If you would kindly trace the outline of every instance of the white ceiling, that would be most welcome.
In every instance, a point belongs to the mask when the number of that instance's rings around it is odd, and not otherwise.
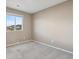
[[[63,2],[67,0],[5,0],[8,2],[6,3],[7,7],[8,7],[22,11],[30,13],[34,13],[47,8],[50,7],[51,7],[58,4]]]

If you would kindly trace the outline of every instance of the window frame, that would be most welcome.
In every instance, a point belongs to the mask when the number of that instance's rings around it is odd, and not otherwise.
[[[15,16],[14,22],[15,20],[15,26],[16,24],[16,16],[22,17],[22,26],[21,30],[15,30],[15,27],[13,31],[7,31],[7,28],[6,30],[6,32],[14,32],[23,31],[23,23],[24,15],[17,14],[11,13],[6,12],[6,18],[7,16],[7,15],[14,16]],[[6,21],[6,27],[7,27],[7,19]]]

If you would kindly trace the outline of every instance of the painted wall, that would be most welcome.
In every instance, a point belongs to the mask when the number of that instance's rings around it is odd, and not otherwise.
[[[17,42],[21,42],[26,40],[30,40],[32,36],[31,35],[31,15],[30,14],[19,11],[9,8],[6,8],[6,12],[17,14],[22,15],[24,16],[23,23],[23,31],[19,31],[9,32],[6,33],[6,44],[8,45],[13,44]]]
[[[33,28],[34,26],[33,30],[34,32],[33,33],[33,37],[34,35],[33,39],[47,43],[55,46],[58,47],[71,51],[73,51],[73,4],[72,0],[71,1],[67,1],[63,3],[50,8],[44,10],[34,14],[33,17]]]

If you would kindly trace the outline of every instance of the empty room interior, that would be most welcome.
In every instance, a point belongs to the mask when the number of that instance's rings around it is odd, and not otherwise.
[[[6,59],[73,59],[73,0],[6,0]]]

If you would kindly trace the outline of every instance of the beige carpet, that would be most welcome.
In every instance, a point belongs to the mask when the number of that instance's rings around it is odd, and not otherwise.
[[[65,52],[63,52],[54,48],[48,47],[38,43],[34,42],[30,42],[28,43],[22,44],[10,47],[7,48],[6,53],[6,59],[73,59],[73,55]]]

